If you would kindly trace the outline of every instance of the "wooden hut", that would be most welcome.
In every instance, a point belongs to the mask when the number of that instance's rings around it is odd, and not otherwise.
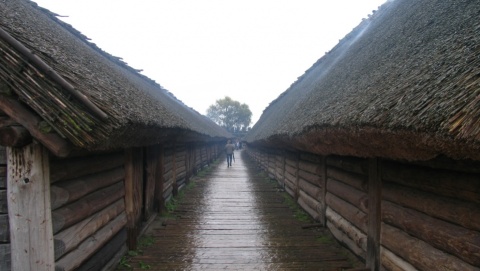
[[[247,137],[248,151],[297,201],[303,208],[329,228],[335,237],[364,259],[369,270],[480,270],[480,19],[480,6],[478,1],[416,0],[389,0],[344,38],[329,52],[322,57],[268,107]]]
[[[170,93],[123,62],[98,48],[84,36],[70,26],[57,19],[56,15],[27,0],[0,1],[0,145],[4,146],[0,151],[0,270],[99,270],[112,268],[128,247],[134,248],[140,231],[147,221],[159,211],[168,199],[182,188],[195,171],[211,162],[218,154],[229,134],[206,118],[185,105]]]

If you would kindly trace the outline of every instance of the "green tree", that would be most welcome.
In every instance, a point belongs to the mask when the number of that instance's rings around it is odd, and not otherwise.
[[[249,108],[248,104],[240,104],[240,102],[232,100],[230,97],[226,96],[225,98],[217,100],[216,102],[207,109],[207,116],[216,123],[221,126],[225,128],[229,131],[233,132],[245,130],[250,125],[252,113]]]

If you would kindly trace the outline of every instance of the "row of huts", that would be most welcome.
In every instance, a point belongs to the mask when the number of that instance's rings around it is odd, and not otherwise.
[[[108,270],[113,268],[126,250],[135,248],[136,240],[147,221],[163,208],[166,202],[182,188],[193,174],[217,157],[230,135],[226,131],[184,104],[159,85],[127,65],[123,61],[104,52],[69,25],[57,19],[56,15],[27,0],[0,1],[0,145],[5,146],[0,149],[0,270]]]
[[[478,1],[466,0],[389,0],[344,38],[329,52],[322,57],[268,107],[246,138],[249,155],[259,162],[264,169],[283,186],[310,215],[325,225],[337,239],[366,262],[367,270],[480,270],[480,5]]]

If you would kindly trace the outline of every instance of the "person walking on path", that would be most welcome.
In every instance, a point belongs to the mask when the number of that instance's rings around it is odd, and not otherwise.
[[[226,146],[225,144],[225,149],[227,157],[227,167],[233,166],[232,165],[232,159],[235,147],[235,145],[231,143],[231,140],[228,140]]]

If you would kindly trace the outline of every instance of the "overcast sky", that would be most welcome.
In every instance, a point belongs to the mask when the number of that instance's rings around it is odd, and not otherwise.
[[[252,127],[269,103],[282,93],[318,59],[331,49],[347,34],[365,18],[380,6],[385,0],[205,0],[33,0],[41,6],[65,17],[60,18],[72,25],[108,53],[120,57],[133,68],[142,69],[144,74],[163,86],[186,104],[205,115],[207,108],[217,100],[229,96],[235,100],[248,104],[253,113]]]

